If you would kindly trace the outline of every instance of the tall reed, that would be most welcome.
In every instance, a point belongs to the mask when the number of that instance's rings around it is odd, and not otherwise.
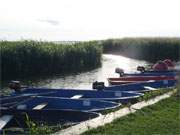
[[[164,59],[169,58],[179,62],[180,58],[180,38],[124,38],[122,39],[110,39],[102,41],[101,42],[103,46],[103,49],[105,53],[114,53],[123,55],[128,57],[146,60],[148,61],[155,62],[155,61]]]
[[[25,77],[30,76],[47,75],[63,73],[86,70],[91,68],[95,68],[101,64],[101,61],[102,47],[95,42],[84,42],[67,45],[60,44],[56,44],[51,42],[26,41],[18,41],[14,42],[6,41],[2,41],[0,42],[1,54],[1,62],[2,80],[7,79],[13,79],[17,77]]]

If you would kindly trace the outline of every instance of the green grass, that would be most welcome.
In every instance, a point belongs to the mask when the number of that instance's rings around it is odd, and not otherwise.
[[[167,99],[161,101],[154,105],[150,106],[138,111],[134,114],[130,114],[126,116],[116,120],[111,123],[101,127],[87,131],[82,135],[179,135],[180,133],[180,98],[177,94]]]
[[[160,88],[157,90],[145,92],[143,96],[138,98],[137,100],[140,101],[146,101],[150,99],[163,94],[171,91],[175,89],[178,89],[178,87],[174,87],[176,88]]]

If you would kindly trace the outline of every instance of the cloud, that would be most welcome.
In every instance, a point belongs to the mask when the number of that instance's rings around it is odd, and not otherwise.
[[[48,19],[38,19],[39,22],[42,22],[49,23],[49,24],[54,26],[59,25],[59,21]]]

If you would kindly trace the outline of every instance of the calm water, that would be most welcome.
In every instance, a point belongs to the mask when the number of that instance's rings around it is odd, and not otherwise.
[[[42,80],[36,82],[36,86],[42,87],[57,88],[70,88],[91,89],[92,87],[92,82],[97,81],[104,81],[107,86],[108,82],[107,84],[107,78],[110,77],[118,77],[118,74],[115,73],[115,68],[118,67],[122,68],[126,71],[124,72],[132,72],[136,71],[136,67],[139,65],[144,65],[148,64],[147,62],[133,59],[124,57],[123,56],[115,55],[104,54],[102,58],[103,59],[102,63],[102,67],[96,69],[91,71],[77,74],[66,76],[58,76]],[[33,83],[33,80],[32,81]]]
[[[92,83],[95,81],[104,81],[106,86],[108,85],[107,78],[110,77],[118,77],[119,75],[115,73],[115,68],[118,67],[123,68],[125,72],[134,72],[136,71],[136,67],[139,65],[144,66],[149,64],[145,61],[138,60],[125,57],[117,55],[104,54],[102,58],[102,67],[92,70],[87,72],[74,74],[73,75],[55,76],[46,78],[42,78],[28,79],[28,81],[22,81],[22,83],[26,85],[28,84],[37,87],[59,88],[72,88],[87,89],[91,89],[92,87]],[[6,86],[8,85],[6,83],[6,85],[2,90],[7,92],[8,90]],[[176,68],[180,70],[180,62],[178,62]]]

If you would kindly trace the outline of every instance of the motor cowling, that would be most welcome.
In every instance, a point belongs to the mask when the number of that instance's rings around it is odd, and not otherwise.
[[[15,91],[16,92],[20,92],[21,88],[21,86],[20,81],[11,81],[9,84],[9,88]]]
[[[163,62],[167,64],[168,68],[168,69],[173,70],[175,66],[173,62],[169,59],[165,59]]]
[[[92,88],[94,89],[101,90],[105,88],[104,82],[100,82],[96,81],[97,82],[93,82]]]
[[[144,72],[145,72],[145,67],[141,66],[138,66],[137,69],[137,71]]]
[[[115,74],[116,73],[120,74],[120,77],[124,76],[124,70],[120,68],[116,68],[115,70]]]
[[[153,65],[153,70],[156,71],[164,71],[168,70],[168,68],[167,64],[162,61],[158,61],[157,63]]]

